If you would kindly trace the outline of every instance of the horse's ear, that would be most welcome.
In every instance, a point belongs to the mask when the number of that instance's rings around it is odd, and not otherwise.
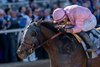
[[[37,25],[39,26],[42,22],[43,21],[42,18],[41,19],[37,21]]]

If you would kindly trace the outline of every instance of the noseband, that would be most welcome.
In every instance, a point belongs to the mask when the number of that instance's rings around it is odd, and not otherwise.
[[[34,50],[37,49],[50,41],[57,37],[61,34],[63,33],[61,32],[57,32],[59,33],[55,34],[45,41],[40,44],[40,42],[38,45],[34,44],[36,45],[31,47],[34,48]],[[39,30],[39,32],[35,31],[38,35],[39,37],[40,33],[39,35],[40,32]],[[36,24],[36,26],[37,26],[37,25]],[[39,43],[39,40],[38,41]]]
[[[56,34],[51,37],[50,38],[39,45],[34,47],[33,45],[35,51],[35,49],[37,49],[45,44],[59,36],[61,33],[62,32],[60,32]]]

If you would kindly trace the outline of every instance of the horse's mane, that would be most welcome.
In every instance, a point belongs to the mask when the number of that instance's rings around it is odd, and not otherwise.
[[[56,33],[58,33],[58,31],[56,27],[55,29],[55,24],[54,24],[50,22],[44,22],[40,24],[47,28],[51,30]]]
[[[55,28],[55,24],[48,22],[44,22],[40,24],[47,28],[51,30],[56,33],[60,32],[56,29],[58,28]],[[69,36],[74,36],[70,33],[65,33]]]
[[[58,36],[58,39],[62,42],[62,45],[61,46],[63,47],[61,48],[62,49],[61,52],[65,53],[70,54],[74,50],[76,46],[78,46],[78,45],[74,45],[78,43],[78,41],[76,39],[71,33],[61,34],[60,36]],[[40,24],[43,25],[45,27],[56,33],[60,32],[55,27],[53,23],[49,23],[49,22],[44,22]],[[65,50],[63,50],[64,48]],[[68,43],[70,43],[68,44]],[[67,43],[67,44],[66,44]],[[70,44],[70,45],[69,45]],[[73,44],[73,45],[72,44]],[[67,51],[67,52],[66,52]]]
[[[55,24],[48,22],[44,22],[40,24],[47,28],[56,33],[60,32],[58,31],[56,27],[55,29]],[[61,35],[64,36],[66,35],[70,37],[74,37],[73,36],[71,33],[68,33]]]

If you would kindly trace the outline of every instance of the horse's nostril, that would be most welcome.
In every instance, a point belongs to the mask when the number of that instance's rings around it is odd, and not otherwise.
[[[26,56],[25,52],[23,51],[18,50],[17,52],[18,56],[20,59],[24,59]]]
[[[19,58],[21,55],[21,53],[18,49],[17,54]]]
[[[19,50],[17,50],[17,54],[20,55],[21,53],[21,51]]]

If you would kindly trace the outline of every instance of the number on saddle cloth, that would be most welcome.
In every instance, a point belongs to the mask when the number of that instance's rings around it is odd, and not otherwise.
[[[94,44],[97,48],[100,48],[100,31],[99,31],[95,29],[91,30],[88,34],[90,38]]]

